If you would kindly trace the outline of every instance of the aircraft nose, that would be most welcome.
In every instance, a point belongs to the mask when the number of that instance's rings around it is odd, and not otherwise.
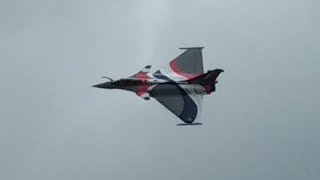
[[[113,88],[113,85],[109,82],[104,82],[106,83],[102,83],[94,85],[91,87],[100,88],[109,89]]]

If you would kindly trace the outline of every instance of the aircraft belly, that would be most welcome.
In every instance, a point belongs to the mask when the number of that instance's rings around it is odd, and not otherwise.
[[[204,88],[200,85],[193,85],[187,84],[185,85],[178,85],[187,93],[185,94],[192,95],[202,95],[206,94],[206,92]],[[159,88],[158,87],[157,92],[163,96],[172,96],[181,95],[181,92],[177,91],[176,87],[172,86],[167,86]]]

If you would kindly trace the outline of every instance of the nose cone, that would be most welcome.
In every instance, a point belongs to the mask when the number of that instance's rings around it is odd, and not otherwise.
[[[92,86],[92,87],[99,88],[108,89],[112,89],[116,87],[110,82],[104,82],[106,83],[97,84]]]

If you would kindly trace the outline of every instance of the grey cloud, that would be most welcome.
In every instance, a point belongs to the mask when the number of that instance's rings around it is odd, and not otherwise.
[[[204,0],[198,1],[48,1],[0,1],[0,62],[1,98],[0,105],[0,179],[193,179],[320,179],[319,140],[319,69],[319,1],[280,0],[276,1],[231,0],[215,1]],[[203,126],[193,128],[176,128],[177,118],[155,101],[147,102],[127,92],[97,90],[89,86],[101,81],[100,76],[107,75],[117,78],[133,74],[147,64],[152,64],[155,71],[180,53],[178,46],[204,46],[204,63],[206,69],[222,68],[226,71],[220,76],[216,93],[205,98],[203,106]]]

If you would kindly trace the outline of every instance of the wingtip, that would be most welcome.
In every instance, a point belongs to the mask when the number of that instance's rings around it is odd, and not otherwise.
[[[200,46],[198,47],[180,47],[179,49],[183,50],[194,49],[203,49],[205,47]]]
[[[204,125],[201,123],[189,123],[191,124],[183,123],[179,123],[181,124],[177,124],[177,126],[193,126]]]

